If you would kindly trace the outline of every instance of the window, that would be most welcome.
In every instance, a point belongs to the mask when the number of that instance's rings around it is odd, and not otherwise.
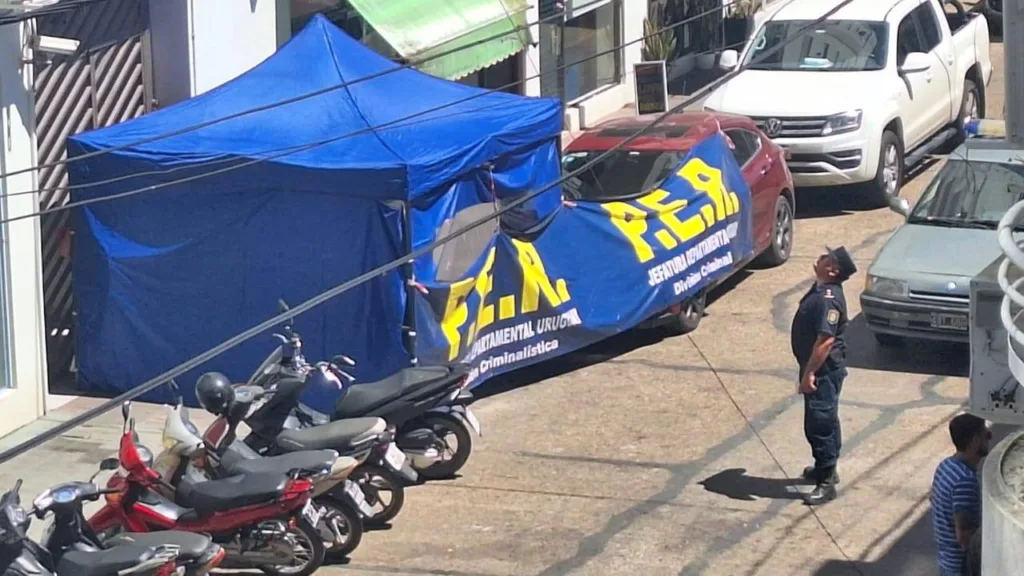
[[[761,142],[759,137],[755,134],[747,130],[739,129],[729,129],[724,132],[734,144],[732,152],[737,163],[740,167],[744,167],[757,153],[761,147]]]
[[[901,66],[904,62],[908,54],[915,52],[923,52],[924,45],[918,32],[918,28],[913,17],[913,12],[910,12],[899,24],[897,35],[897,66]]]
[[[590,167],[578,176],[570,179],[564,184],[564,190],[569,197],[580,200],[593,201],[601,201],[638,196],[651,190],[663,182],[682,161],[687,152],[673,151],[632,151],[620,150],[614,152]],[[563,159],[563,171],[567,173],[580,169],[595,158],[605,153],[605,151],[585,151],[568,153]]]
[[[800,32],[803,28],[812,24],[811,20],[780,20],[767,22],[760,30],[744,60],[744,65],[756,70],[817,71],[870,71],[883,69],[886,63],[888,40],[888,26],[881,22],[850,20],[826,20],[810,30]],[[751,64],[754,59],[781,44],[797,33],[802,34],[802,39],[793,41],[781,49],[769,55],[763,60]]]
[[[949,227],[995,229],[999,221],[1009,208],[1024,197],[1024,167],[1014,164],[1004,164],[989,162],[968,162],[951,158],[924,192],[908,218],[909,223]]]
[[[921,29],[923,45],[922,47],[924,52],[929,52],[938,46],[941,40],[941,33],[936,13],[932,6],[931,2],[926,2],[913,10],[912,14],[916,13],[916,16]]]
[[[621,44],[621,0],[614,0],[567,21],[558,31],[544,25],[541,31],[541,70],[545,75],[541,82],[543,95],[561,97],[565,103],[575,100],[604,86],[621,82],[621,50],[616,48]],[[556,71],[559,60],[563,68]]]

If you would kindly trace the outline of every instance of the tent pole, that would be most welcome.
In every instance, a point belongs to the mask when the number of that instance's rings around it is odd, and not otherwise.
[[[419,363],[416,352],[416,321],[415,306],[416,290],[413,284],[415,280],[413,261],[409,260],[404,267],[406,303],[403,327],[403,343],[411,355],[411,362],[414,366]],[[405,200],[402,205],[405,255],[411,254],[413,250],[411,213],[412,209],[411,202]]]

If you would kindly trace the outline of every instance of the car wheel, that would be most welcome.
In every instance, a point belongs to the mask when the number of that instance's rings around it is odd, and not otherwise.
[[[677,313],[668,327],[669,332],[675,335],[684,335],[696,330],[700,323],[706,308],[706,292],[702,292],[683,303],[682,308],[679,313]]]
[[[877,170],[875,178],[868,186],[868,198],[873,207],[880,207],[887,206],[891,198],[898,197],[904,174],[904,159],[902,142],[894,132],[888,130],[883,133],[881,140]]]
[[[792,204],[787,196],[780,194],[776,201],[771,241],[768,247],[758,258],[757,263],[765,267],[774,267],[784,264],[789,258],[792,246],[794,230],[794,212]]]
[[[875,332],[874,336],[879,345],[887,347],[894,347],[903,345],[905,342],[904,338],[896,335],[884,333],[879,333]]]

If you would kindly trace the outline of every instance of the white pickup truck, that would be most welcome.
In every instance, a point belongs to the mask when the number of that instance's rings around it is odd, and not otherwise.
[[[985,116],[985,89],[992,75],[989,33],[984,17],[966,11],[958,0],[855,0],[762,62],[754,60],[836,6],[840,0],[788,0],[766,16],[741,54],[728,50],[721,55],[721,66],[730,70],[742,64],[745,70],[709,95],[704,109],[750,116],[773,141],[787,149],[788,164],[796,186],[830,186],[864,183],[870,202],[882,206],[898,195],[907,169],[941,147],[952,147],[962,139],[964,121]]]

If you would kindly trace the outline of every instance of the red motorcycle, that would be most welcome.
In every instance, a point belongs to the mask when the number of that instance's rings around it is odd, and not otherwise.
[[[272,575],[308,576],[316,571],[324,562],[325,548],[315,527],[320,508],[311,504],[313,482],[298,471],[289,474],[267,473],[242,474],[216,480],[197,481],[184,478],[175,489],[168,486],[152,466],[153,456],[149,449],[139,443],[128,402],[121,408],[125,424],[119,447],[118,459],[120,467],[107,483],[106,504],[87,521],[97,534],[108,537],[120,530],[139,532],[177,530],[210,534],[227,552],[220,568],[258,569]],[[172,490],[174,500],[162,497],[159,487]]]

